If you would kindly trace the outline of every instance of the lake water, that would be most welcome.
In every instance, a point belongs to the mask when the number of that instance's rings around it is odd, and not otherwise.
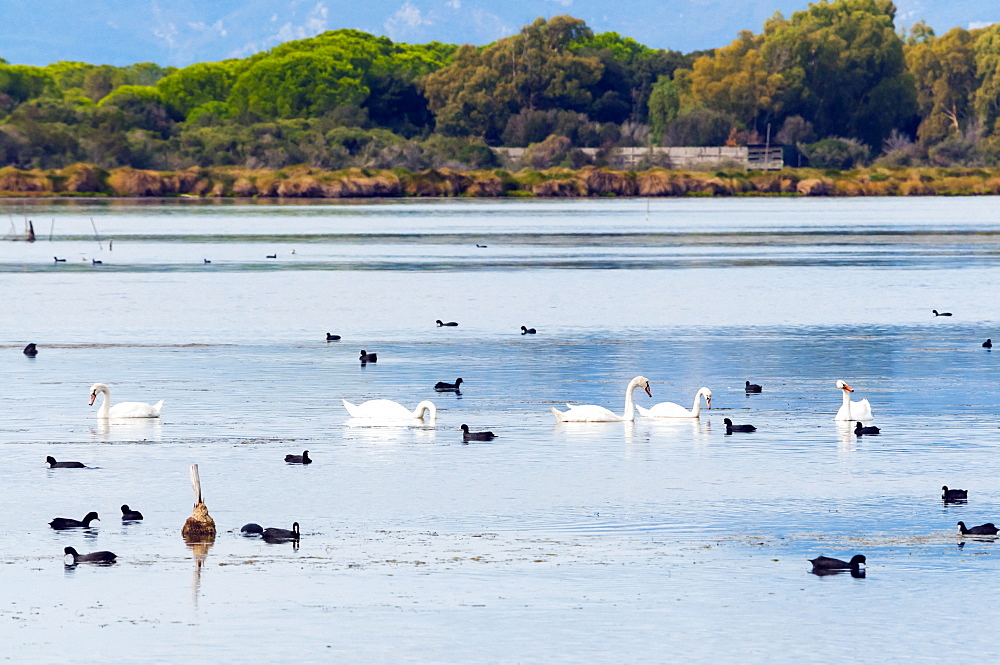
[[[994,539],[958,537],[955,523],[1000,522],[998,356],[980,347],[988,336],[1000,341],[1000,218],[994,198],[911,199],[733,199],[537,201],[404,201],[355,203],[3,202],[14,231],[32,219],[38,242],[0,242],[4,408],[0,413],[3,511],[0,515],[1,660],[13,662],[356,662],[360,663],[605,662],[785,663],[990,661],[1000,655],[992,630],[1000,616],[989,596],[1000,568]],[[711,387],[714,407],[695,420],[557,425],[549,408],[571,402],[622,408],[625,384],[637,374],[651,379],[653,398],[636,393],[640,406],[669,400],[689,407],[698,387]],[[372,427],[349,423],[341,399],[436,403],[436,426]],[[92,382],[108,383],[114,401],[166,401],[160,421],[101,424],[87,403]],[[190,548],[179,535],[193,500],[187,472],[197,462],[219,535],[209,548]],[[832,421],[842,399],[834,381],[844,379],[869,400],[882,435],[859,437]],[[859,551],[868,557],[867,577],[813,576],[807,560],[821,554],[847,559]],[[238,527],[250,521],[282,528],[301,523],[300,547],[242,538]],[[117,552],[116,565],[63,567],[63,547]],[[92,529],[56,531],[46,525],[55,516],[80,519],[93,509],[102,516]],[[462,423],[499,434],[492,443],[462,444]],[[969,488],[967,505],[942,505],[940,486]],[[758,426],[756,433],[725,436],[724,417]],[[46,469],[45,456],[85,462],[87,469]],[[462,395],[434,393],[433,384],[463,377]],[[143,522],[122,524],[118,507],[125,502],[145,515]],[[309,449],[314,464],[286,466],[283,456]],[[378,352],[379,363],[359,366],[358,350]],[[761,395],[744,395],[746,379],[765,386]],[[40,347],[34,360],[20,353],[27,341]],[[438,329],[436,318],[461,324]]]

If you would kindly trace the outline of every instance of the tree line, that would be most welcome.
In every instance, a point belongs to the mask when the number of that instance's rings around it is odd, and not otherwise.
[[[728,46],[692,54],[651,48],[613,32],[595,34],[583,21],[566,15],[537,20],[516,34],[480,48],[436,43],[409,45],[354,30],[336,30],[242,58],[175,68],[140,62],[125,68],[66,61],[38,67],[0,62],[0,166],[59,168],[78,162],[163,170],[230,165],[252,168],[280,168],[299,163],[328,170],[355,167],[422,169],[430,167],[487,168],[499,165],[491,146],[531,147],[535,166],[601,161],[610,149],[588,158],[573,148],[660,145],[736,145],[769,141],[796,147],[799,159],[820,167],[845,168],[873,161],[887,165],[1000,165],[1000,24],[973,30],[956,28],[939,37],[925,24],[897,31],[892,0],[823,0],[787,18],[776,12],[758,33],[744,31]]]

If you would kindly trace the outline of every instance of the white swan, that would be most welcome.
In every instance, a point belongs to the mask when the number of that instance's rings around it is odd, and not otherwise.
[[[841,380],[837,380],[836,384],[837,388],[842,390],[843,398],[843,402],[835,417],[835,421],[872,421],[873,417],[870,404],[867,399],[851,402],[849,393],[855,391],[850,386]]]
[[[701,397],[705,396],[706,408],[711,409],[712,392],[708,387],[703,387],[695,394],[693,406],[689,411],[679,404],[670,402],[665,402],[657,404],[648,409],[637,405],[635,407],[643,417],[669,418],[698,418],[700,414],[701,404]]]
[[[385,399],[375,399],[356,405],[346,400],[342,400],[344,406],[352,418],[360,418],[387,421],[397,421],[418,419],[423,420],[426,414],[433,423],[436,419],[436,406],[431,402],[426,400],[419,403],[412,412],[399,403]]]
[[[624,413],[620,416],[606,408],[595,405],[578,405],[566,404],[568,411],[560,411],[553,407],[552,411],[559,422],[607,422],[634,421],[635,415],[632,394],[635,389],[641,387],[646,391],[647,395],[651,396],[649,381],[645,377],[637,376],[631,380],[626,389],[624,409]]]
[[[107,386],[101,382],[91,385],[89,405],[93,405],[98,394],[103,392],[104,398],[97,414],[97,418],[159,418],[164,401],[160,401],[154,405],[137,402],[123,402],[111,406],[110,392]]]

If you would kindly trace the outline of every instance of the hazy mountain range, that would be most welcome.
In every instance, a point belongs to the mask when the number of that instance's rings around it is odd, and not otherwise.
[[[689,51],[726,45],[743,29],[760,32],[763,21],[777,10],[788,16],[807,7],[807,0],[621,0],[615,3],[605,0],[376,0],[369,2],[341,0],[208,0],[0,0],[0,57],[12,63],[44,65],[61,59],[122,65],[145,61],[181,66],[196,62],[242,57],[289,40],[310,37],[329,29],[354,28],[411,43],[434,42],[485,44],[511,34],[536,17],[569,14],[584,19],[595,32],[615,31],[653,47]],[[952,27],[978,27],[1000,21],[1000,0],[898,0],[897,26],[908,26],[923,18],[941,35]]]

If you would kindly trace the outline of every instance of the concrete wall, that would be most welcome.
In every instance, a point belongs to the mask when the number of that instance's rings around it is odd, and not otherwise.
[[[643,162],[658,164],[670,168],[694,170],[715,168],[721,165],[737,163],[745,168],[774,170],[783,168],[781,145],[776,145],[765,151],[764,146],[677,147],[622,147],[613,149],[608,156],[608,163],[619,168],[632,168]],[[512,148],[502,147],[493,149],[506,163],[518,163],[523,157],[526,148]],[[581,148],[580,150],[592,158],[600,151],[596,148]],[[770,152],[770,160],[766,157]]]

